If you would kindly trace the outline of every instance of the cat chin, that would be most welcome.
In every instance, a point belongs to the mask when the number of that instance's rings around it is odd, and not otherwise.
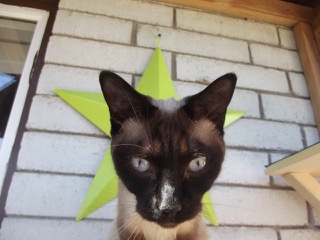
[[[148,222],[156,224],[161,227],[165,229],[171,229],[179,227],[179,226],[185,224],[183,223],[189,222],[196,218],[197,218],[198,214],[197,213],[194,217],[186,219],[178,219],[180,220],[175,219],[171,220],[165,219],[157,219],[145,217],[142,215],[138,213],[142,219]]]
[[[137,211],[138,215],[142,221],[143,222],[147,223],[151,226],[156,226],[163,229],[171,230],[179,228],[184,225],[189,223],[199,218],[200,214],[198,213],[194,216],[186,219],[186,218],[181,219],[177,218],[169,219],[164,217],[164,218],[159,217],[161,216],[155,217],[150,217],[150,215],[146,215],[142,214]]]
[[[180,224],[169,222],[167,223],[161,223],[163,224],[158,223],[161,227],[166,228],[174,228],[178,226]]]
[[[161,227],[165,229],[171,229],[176,228],[180,225],[184,223],[184,222],[179,223],[171,222],[165,222],[159,223],[161,222],[156,222],[156,224],[157,224]]]
[[[171,240],[181,239],[204,240],[208,240],[206,233],[202,231],[199,232],[198,226],[201,225],[200,230],[205,229],[205,224],[199,221],[198,217],[181,223],[170,226],[169,225],[165,226],[155,222],[146,220],[141,221],[141,225],[134,230],[135,231],[140,233],[140,234],[145,237],[141,239],[145,239],[164,240],[162,239]],[[127,237],[122,239],[128,239]]]

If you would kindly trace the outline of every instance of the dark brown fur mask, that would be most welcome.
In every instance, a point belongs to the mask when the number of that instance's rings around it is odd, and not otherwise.
[[[187,220],[194,218],[201,210],[201,200],[204,193],[209,190],[220,171],[224,157],[225,147],[223,139],[223,128],[227,107],[232,97],[236,82],[236,75],[229,73],[219,78],[198,94],[185,98],[180,101],[169,100],[165,101],[157,101],[138,93],[119,76],[111,72],[103,71],[100,75],[100,82],[105,99],[109,107],[111,117],[112,155],[116,171],[122,181],[128,190],[135,195],[137,200],[136,211],[146,220],[155,222],[164,227],[173,227]]]

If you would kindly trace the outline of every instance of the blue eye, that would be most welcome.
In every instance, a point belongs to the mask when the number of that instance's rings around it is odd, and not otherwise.
[[[190,162],[189,165],[189,169],[194,172],[200,171],[201,170],[205,167],[206,163],[206,157],[200,156],[202,157],[198,157]]]
[[[132,158],[132,165],[134,168],[136,170],[140,172],[144,172],[148,170],[150,167],[150,162],[144,159],[136,157]]]

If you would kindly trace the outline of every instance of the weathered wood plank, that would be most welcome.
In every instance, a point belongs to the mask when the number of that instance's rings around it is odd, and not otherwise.
[[[314,36],[311,28],[309,24],[300,22],[294,28],[294,32],[297,45],[300,57],[308,87],[312,103],[318,129],[320,132],[320,70],[320,57],[318,49],[314,39]]]
[[[283,176],[288,183],[306,200],[315,208],[320,211],[320,184],[310,175],[306,173],[288,173],[290,174],[286,174]]]
[[[318,50],[320,51],[320,4],[315,10],[315,17],[312,21],[311,24],[312,28],[315,38],[316,42],[318,46]]]
[[[274,0],[258,0],[260,1],[252,0],[195,0],[159,0],[156,2],[162,2],[189,7],[226,14],[237,17],[246,18],[292,27],[299,22],[310,22],[314,17],[314,10],[311,8],[298,5],[291,3]]]

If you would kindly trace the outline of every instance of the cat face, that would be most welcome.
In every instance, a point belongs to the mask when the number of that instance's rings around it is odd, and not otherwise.
[[[209,190],[220,171],[224,156],[223,126],[227,107],[231,99],[235,87],[236,79],[235,74],[227,74],[218,79],[201,92],[177,102],[173,100],[163,101],[157,101],[138,93],[120,77],[114,73],[103,71],[100,75],[100,81],[104,96],[109,107],[111,117],[112,155],[116,171],[122,181],[128,190],[136,196],[136,211],[146,220],[155,222],[164,227],[173,227],[196,216],[201,210],[201,200],[204,193]]]

